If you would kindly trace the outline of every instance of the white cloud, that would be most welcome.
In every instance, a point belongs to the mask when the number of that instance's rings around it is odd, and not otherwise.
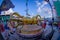
[[[37,6],[40,6],[42,4],[38,1],[36,1]]]
[[[48,4],[46,1],[43,1],[41,7],[43,7]]]
[[[52,14],[52,12],[50,8],[46,7],[42,9],[49,14]]]
[[[45,1],[43,1],[44,5],[49,4]]]
[[[37,10],[38,13],[40,13],[42,9],[39,7]]]
[[[38,6],[37,11],[39,14],[41,11],[41,6],[40,8],[41,4],[38,0],[37,2],[36,0],[37,8]]]
[[[45,6],[49,4],[45,1],[44,1],[41,3],[37,1],[38,2],[36,2],[38,6],[37,11],[39,14],[40,12],[41,17],[52,17],[52,13],[50,8],[47,6]]]

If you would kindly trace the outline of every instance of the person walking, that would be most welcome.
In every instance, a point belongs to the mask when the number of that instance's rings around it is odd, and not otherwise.
[[[54,22],[53,27],[54,33],[51,40],[58,40],[59,36],[60,36],[59,31],[58,25],[57,22]]]
[[[4,40],[4,39],[2,35],[0,30],[0,40]]]
[[[46,28],[44,30],[42,37],[43,40],[50,40],[53,33],[52,30],[52,23],[47,21],[46,24]]]
[[[4,31],[4,30],[3,26],[0,20],[0,40],[4,40],[4,39],[1,33]]]

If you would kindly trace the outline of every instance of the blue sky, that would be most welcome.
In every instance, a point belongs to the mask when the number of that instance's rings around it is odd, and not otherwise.
[[[12,9],[16,12],[17,12],[21,15],[25,16],[26,14],[25,9],[26,11],[26,3],[25,5],[26,1],[27,0],[11,0],[12,2],[15,6],[16,7]],[[38,10],[36,2],[38,0],[29,0],[28,2],[29,14],[32,15],[36,15],[37,13],[37,8]],[[41,16],[46,16],[47,18],[47,13],[40,12],[40,14]],[[50,9],[50,8],[49,4],[45,5],[43,8],[45,7],[46,9],[46,7]],[[39,0],[39,3],[42,3],[43,0]],[[2,2],[2,0],[0,0],[0,5]],[[49,14],[48,14],[48,15],[52,16]],[[43,11],[43,10],[42,9],[42,11]],[[44,14],[45,15],[43,15],[43,14]]]

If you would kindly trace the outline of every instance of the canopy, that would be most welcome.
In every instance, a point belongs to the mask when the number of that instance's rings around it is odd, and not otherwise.
[[[56,1],[54,1],[54,5],[57,13],[57,16],[60,16],[60,1],[58,0]]]

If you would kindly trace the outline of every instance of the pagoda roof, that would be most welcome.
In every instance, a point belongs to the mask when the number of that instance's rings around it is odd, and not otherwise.
[[[3,11],[11,9],[9,8],[14,8],[15,7],[11,1],[9,0],[3,0],[2,5],[1,3],[0,10]]]

